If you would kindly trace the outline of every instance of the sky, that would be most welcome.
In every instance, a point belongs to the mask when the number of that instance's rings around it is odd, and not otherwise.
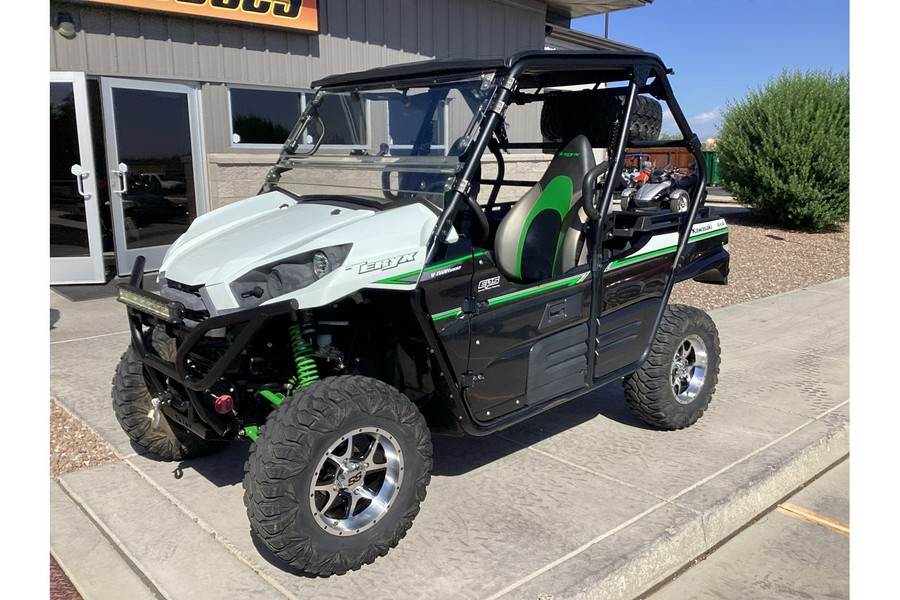
[[[657,54],[675,73],[670,79],[677,101],[701,141],[714,137],[727,103],[740,100],[751,90],[756,89],[785,70],[829,70],[836,73],[849,71],[850,53],[849,0],[656,0],[643,7],[616,12],[609,14],[609,38]],[[571,25],[573,29],[600,36],[604,36],[604,15],[574,19]],[[676,133],[671,117],[664,119],[663,133]]]

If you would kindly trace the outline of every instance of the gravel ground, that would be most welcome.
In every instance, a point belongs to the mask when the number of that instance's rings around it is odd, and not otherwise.
[[[849,275],[849,225],[828,233],[812,233],[785,230],[758,222],[751,210],[729,213],[740,206],[732,202],[722,205],[729,228],[729,247],[731,254],[731,269],[728,286],[701,284],[691,281],[680,283],[673,289],[672,302],[690,304],[707,311],[822,283]],[[118,460],[109,446],[88,427],[51,399],[50,428],[50,477]]]
[[[58,404],[55,399],[50,398],[50,475],[53,479],[64,473],[92,467],[119,460],[104,440],[85,424]]]
[[[849,276],[850,254],[850,241],[849,224],[835,231],[820,233],[786,230],[760,222],[750,210],[724,215],[729,226],[730,271],[728,285],[711,285],[688,281],[675,285],[670,302],[689,304],[709,310],[770,296]],[[738,208],[738,204],[729,204],[726,209]]]

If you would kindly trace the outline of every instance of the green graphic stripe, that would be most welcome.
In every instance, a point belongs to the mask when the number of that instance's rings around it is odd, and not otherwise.
[[[677,249],[677,245],[667,247],[617,261],[612,262],[606,270],[613,270],[624,266],[651,259],[655,257],[673,252]],[[694,243],[701,240],[720,235],[728,232],[728,227],[690,237],[687,243]]]
[[[689,242],[694,242],[712,237],[723,234],[728,232],[728,228],[726,227],[724,228],[715,230],[701,234],[696,235],[689,238]]]
[[[469,256],[464,256],[459,258],[458,258],[447,261],[446,262],[431,266],[425,269],[426,272],[431,271],[438,270],[445,267],[462,262],[469,259]],[[484,255],[484,252],[478,252],[471,256],[472,259],[477,258]]]
[[[589,276],[589,272],[584,274],[559,281],[541,285],[527,290],[520,291],[487,300],[488,306],[493,306],[524,297],[551,290],[563,287],[570,287],[584,281]],[[463,311],[460,309],[455,309],[432,315],[432,321],[437,321],[457,316]]]
[[[463,311],[460,309],[453,309],[453,310],[442,312],[432,316],[432,321],[437,321],[448,318],[457,316]]]
[[[569,287],[577,284],[584,280],[588,274],[573,277],[556,282],[546,284],[527,290],[493,298],[488,300],[488,305],[493,306],[524,297],[562,287]]]
[[[406,285],[415,283],[419,276],[423,271],[417,270],[374,282],[379,284],[400,285]],[[426,268],[423,272],[428,272],[438,270],[445,267],[479,257],[484,255],[484,252],[478,252],[470,256],[465,256],[440,263]],[[408,278],[414,278],[410,282]]]

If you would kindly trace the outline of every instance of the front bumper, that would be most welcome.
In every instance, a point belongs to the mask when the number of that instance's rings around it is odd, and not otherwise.
[[[288,300],[208,318],[192,327],[186,325],[183,317],[185,308],[180,302],[172,301],[142,289],[144,257],[140,255],[135,262],[128,284],[117,284],[117,299],[127,307],[132,346],[146,365],[174,379],[190,390],[206,390],[217,380],[234,361],[261,327],[272,317],[297,311],[298,306],[295,300]],[[191,373],[187,360],[199,341],[212,331],[226,328],[239,328],[239,332],[227,351],[202,375]],[[174,362],[168,362],[160,357],[143,331],[143,326],[161,326],[172,332],[179,341]]]
[[[183,386],[193,412],[205,426],[194,427],[184,424],[203,437],[208,437],[207,426],[220,438],[234,437],[234,424],[225,420],[204,404],[200,393],[213,386],[236,360],[262,326],[275,316],[295,312],[298,308],[295,300],[289,300],[208,318],[192,326],[184,322],[184,305],[142,289],[144,257],[140,255],[135,261],[129,282],[117,285],[117,300],[126,305],[132,347],[144,365],[156,389],[165,391],[173,381]],[[234,340],[223,354],[201,372],[196,361],[190,362],[189,358],[203,338],[212,331],[226,329],[234,333]],[[162,358],[153,347],[151,337],[144,328],[163,328],[176,339],[177,350],[171,361]]]

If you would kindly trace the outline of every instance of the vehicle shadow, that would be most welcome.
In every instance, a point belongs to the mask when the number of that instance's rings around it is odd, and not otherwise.
[[[192,470],[217,487],[226,487],[240,484],[243,478],[244,468],[249,452],[250,444],[246,441],[235,441],[224,445],[222,449],[206,456],[188,459],[177,462],[170,461],[152,453],[132,442],[131,445],[134,451],[145,459],[160,463],[166,463],[172,466],[171,475],[173,479],[181,479],[187,471]]]
[[[604,387],[530,418],[520,424],[484,437],[471,437],[433,436],[433,464],[432,475],[437,476],[458,476],[487,465],[530,446],[551,438],[596,418],[605,418],[634,428],[652,429],[633,414],[627,406],[620,381],[614,381]]]
[[[597,418],[603,418],[634,428],[651,429],[630,411],[625,401],[621,383],[617,380],[602,388],[549,410],[512,427],[484,437],[432,435],[433,461],[432,476],[449,477],[463,475]],[[173,463],[172,477],[179,480],[187,470],[192,470],[218,487],[237,485],[242,482],[245,463],[249,455],[250,441],[237,441],[226,445],[223,449],[210,455]],[[134,451],[151,460],[165,462],[161,458],[132,443]]]

